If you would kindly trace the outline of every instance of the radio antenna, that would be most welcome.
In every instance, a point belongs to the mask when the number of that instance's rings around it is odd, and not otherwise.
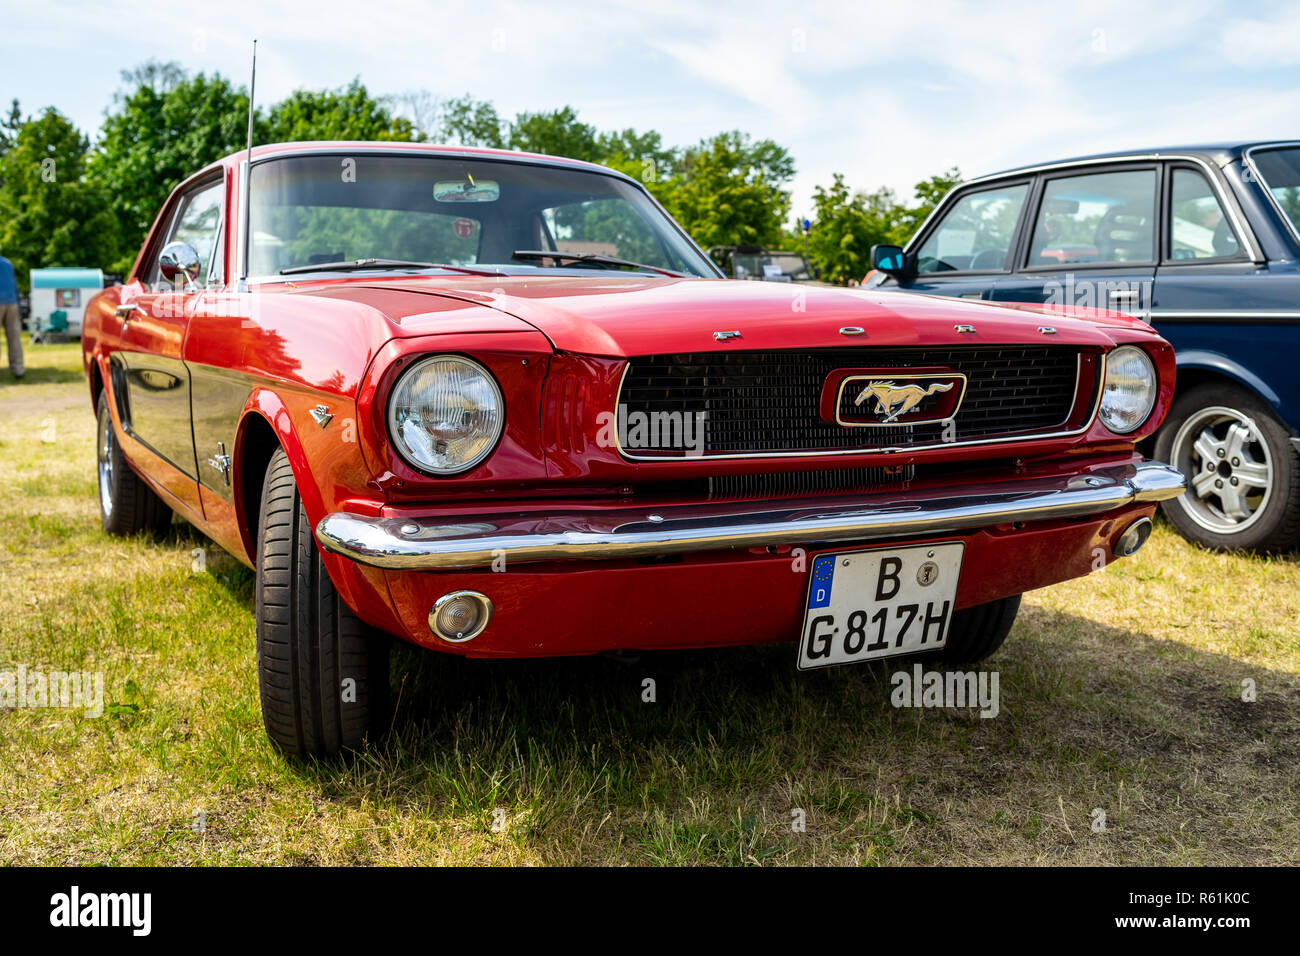
[[[241,190],[243,213],[242,231],[243,235],[243,250],[242,273],[237,290],[246,293],[249,264],[250,239],[249,231],[251,199],[250,195],[251,167],[251,156],[255,109],[256,53],[257,39],[253,39],[252,63],[250,83],[246,154],[244,178]]]

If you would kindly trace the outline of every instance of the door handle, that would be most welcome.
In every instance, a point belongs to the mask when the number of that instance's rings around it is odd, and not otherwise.
[[[120,305],[115,308],[115,314],[122,320],[124,324],[130,321],[135,315],[137,311],[141,314],[148,314],[135,302]]]
[[[1110,306],[1115,311],[1123,312],[1150,324],[1150,312],[1143,310],[1141,290],[1110,290],[1108,296]]]

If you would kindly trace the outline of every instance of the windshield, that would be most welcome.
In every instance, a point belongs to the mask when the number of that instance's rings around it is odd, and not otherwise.
[[[1300,146],[1274,149],[1252,151],[1251,157],[1265,185],[1283,212],[1289,219],[1293,228],[1300,234]]]
[[[520,273],[557,270],[631,268],[610,262],[610,258],[692,276],[717,276],[706,260],[638,187],[617,177],[585,170],[518,162],[419,155],[339,155],[286,157],[253,165],[251,181],[249,275],[263,278],[318,265],[322,271],[361,259],[458,266]],[[580,256],[566,260],[514,255],[524,251],[553,251]]]

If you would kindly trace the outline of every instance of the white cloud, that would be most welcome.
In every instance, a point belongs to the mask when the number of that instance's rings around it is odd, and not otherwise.
[[[1220,52],[1230,62],[1237,66],[1252,69],[1292,66],[1300,63],[1300,9],[1282,10],[1274,20],[1240,19],[1230,22],[1222,37]]]

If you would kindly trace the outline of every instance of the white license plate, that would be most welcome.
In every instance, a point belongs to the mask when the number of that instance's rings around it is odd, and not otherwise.
[[[954,608],[964,549],[962,541],[937,544],[820,555],[813,560],[803,629],[799,644],[798,666],[801,670],[906,654],[944,646]]]

